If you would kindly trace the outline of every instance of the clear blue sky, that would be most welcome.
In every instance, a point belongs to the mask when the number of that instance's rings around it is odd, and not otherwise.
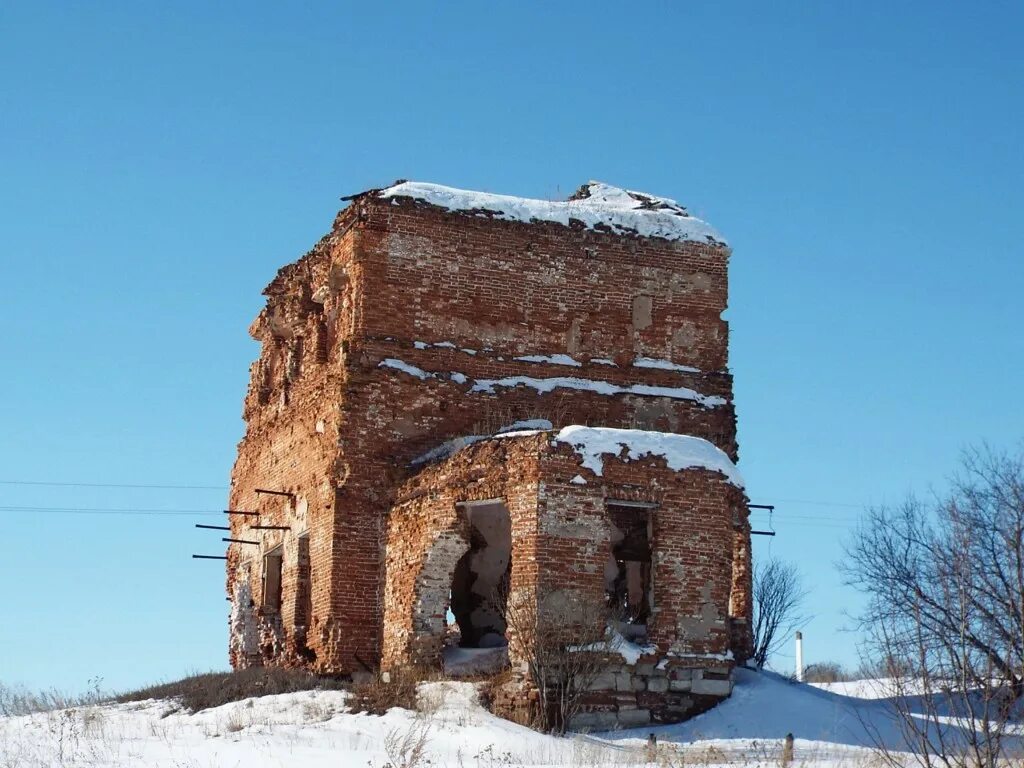
[[[1015,444],[1024,435],[1021,246],[1024,5],[1012,2],[722,3],[522,3],[498,4],[33,2],[0,8],[0,361],[0,480],[210,486],[191,490],[0,485],[2,616],[0,620],[0,680],[81,690],[94,675],[116,689],[226,664],[226,609],[221,562],[192,562],[190,553],[219,551],[218,535],[191,528],[218,515],[105,516],[22,511],[29,507],[220,510],[242,424],[239,411],[256,345],[245,332],[277,267],[300,256],[328,229],[343,195],[404,177],[540,198],[565,195],[590,178],[677,198],[723,231],[734,246],[730,311],[742,467],[755,502],[778,504],[775,540],[758,539],[754,552],[798,560],[812,587],[807,659],[854,661],[854,636],[840,632],[843,609],[857,606],[835,572],[841,545],[861,507],[940,486],[966,443]]]

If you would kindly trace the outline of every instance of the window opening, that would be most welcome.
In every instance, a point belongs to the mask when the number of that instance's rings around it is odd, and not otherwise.
[[[646,506],[621,505],[608,503],[608,514],[611,527],[611,555],[606,571],[606,597],[614,618],[621,633],[630,638],[642,638],[646,636],[648,620],[652,605],[652,580],[650,534],[650,508]]]
[[[450,614],[460,630],[460,646],[474,648],[503,646],[507,644],[505,637],[506,626],[505,611],[511,567],[511,524],[508,510],[500,500],[464,505],[465,512],[471,524],[471,537],[469,549],[456,564],[451,587]]]
[[[262,606],[266,612],[280,612],[281,602],[281,589],[283,554],[282,547],[278,546],[266,554],[264,558],[263,599]]]

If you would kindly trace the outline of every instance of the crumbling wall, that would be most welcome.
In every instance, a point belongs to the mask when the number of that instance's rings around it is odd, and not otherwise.
[[[525,441],[497,440],[479,444],[439,464],[427,467],[400,487],[396,503],[387,516],[382,667],[389,668],[411,665],[440,668],[449,593],[459,560],[469,551],[473,528],[466,510],[466,503],[499,501],[508,512],[512,531],[511,580],[513,584],[532,583],[536,577],[535,540],[529,533],[536,524],[536,456],[542,435]]]
[[[525,224],[457,214],[409,201],[370,200],[360,201],[365,236],[360,256],[369,296],[362,316],[368,332],[352,362],[364,407],[379,421],[384,439],[377,446],[402,462],[454,436],[494,432],[503,424],[544,417],[557,427],[575,423],[672,431],[706,437],[736,459],[732,380],[726,368],[728,328],[721,316],[727,305],[727,247],[620,236],[544,223]]]
[[[238,567],[239,571],[232,586],[231,605],[229,624],[229,657],[233,667],[240,668],[259,665],[261,660],[259,646],[259,625],[255,613],[255,604],[249,579],[249,563]]]
[[[392,509],[386,547],[387,578],[384,593],[384,625],[382,655],[382,667],[387,668],[407,665],[440,668],[441,657],[452,578],[457,562],[468,549],[470,536],[468,522],[450,500],[440,505],[423,495],[399,503]]]
[[[553,442],[548,431],[519,437],[499,437],[475,443],[426,467],[400,487],[401,496],[388,517],[383,666],[439,665],[447,597],[459,558],[468,550],[471,527],[462,502],[500,499],[509,505],[513,534],[511,600],[533,601],[541,632],[546,622],[556,627],[577,620],[599,623],[598,634],[612,615],[600,608],[606,604],[606,569],[615,537],[609,505],[631,505],[650,520],[652,561],[651,608],[645,634],[624,645],[629,661],[616,650],[614,635],[602,672],[593,682],[577,727],[626,726],[676,721],[710,706],[731,691],[729,675],[733,662],[730,616],[734,602],[733,539],[747,535],[744,493],[719,473],[702,469],[671,471],[660,457],[627,461],[605,455],[600,477],[582,466],[580,458],[567,444]],[[530,652],[528,643],[514,642],[515,624],[508,625],[513,676],[497,693],[499,709],[508,713],[529,711],[535,696],[522,665]]]
[[[737,513],[734,527],[732,561],[732,584],[730,600],[730,610],[731,634],[730,649],[739,664],[745,662],[753,655],[753,573],[751,543],[751,526],[745,505]]]
[[[342,673],[371,668],[403,654],[403,641],[388,640],[386,565],[393,543],[384,522],[422,467],[415,459],[454,437],[489,433],[520,420],[545,419],[556,426],[581,423],[682,432],[706,437],[736,459],[732,379],[726,368],[728,327],[721,316],[726,306],[728,248],[722,245],[660,240],[545,223],[520,223],[437,209],[408,199],[384,200],[366,194],[339,215],[331,233],[301,260],[282,269],[267,289],[268,302],[251,329],[262,345],[245,402],[246,433],[232,477],[231,508],[261,511],[260,522],[288,526],[288,531],[253,534],[243,517],[232,519],[234,538],[257,538],[259,545],[233,545],[228,552],[228,595],[247,562],[256,620],[268,642],[261,651],[262,662],[307,665],[324,672]],[[285,547],[280,614],[262,615],[261,555],[279,543]],[[513,564],[510,592],[537,590],[536,560]],[[510,505],[513,539],[536,545],[530,514],[520,517]],[[308,530],[309,578],[302,577],[297,534]],[[255,494],[256,487],[294,493],[291,503]],[[232,663],[249,663],[233,652]]]
[[[542,590],[561,585],[581,589],[604,589],[606,564],[611,551],[611,534],[607,505],[617,502],[649,507],[652,559],[652,607],[647,627],[647,638],[663,651],[679,655],[727,655],[730,651],[730,617],[733,607],[733,563],[735,542],[748,536],[745,494],[719,473],[698,469],[676,472],[666,469],[660,460],[624,461],[605,459],[602,477],[580,467],[577,455],[562,444],[542,457],[541,509],[538,542]]]
[[[644,649],[635,663],[611,654],[604,670],[592,684],[583,709],[572,725],[579,728],[635,727],[654,722],[674,722],[703,711],[731,692],[730,671],[734,663],[730,615],[734,605],[743,605],[743,599],[733,597],[733,542],[744,540],[750,549],[745,494],[718,473],[700,469],[669,471],[660,460],[621,461],[605,456],[601,477],[579,467],[578,457],[561,444],[542,455],[538,548],[540,593],[566,586],[592,598],[606,584],[606,568],[614,537],[608,505],[627,504],[649,517],[652,560],[650,612],[644,637],[635,639]]]
[[[256,515],[229,514],[231,537],[257,544],[232,544],[227,551],[227,595],[234,599],[244,581],[251,604],[245,609],[257,636],[257,653],[240,653],[239,623],[231,620],[229,644],[231,663],[237,667],[267,663],[307,666],[333,672],[332,603],[334,588],[336,467],[340,437],[340,393],[345,381],[342,341],[354,333],[355,292],[348,274],[353,264],[354,232],[327,237],[299,262],[282,269],[266,290],[268,302],[249,330],[261,345],[259,358],[251,366],[251,379],[243,410],[247,426],[232,473],[228,509]],[[264,556],[277,547],[283,550],[280,609],[268,610],[264,603]],[[257,489],[284,492],[290,496],[257,493]],[[253,529],[253,525],[279,526],[284,529]]]
[[[707,372],[726,370],[728,324],[720,317],[727,305],[727,262],[730,251],[724,246],[612,235],[590,230],[575,230],[553,223],[524,224],[450,212],[411,201],[367,200],[364,204],[366,227],[386,234],[378,251],[366,254],[369,281],[381,287],[383,294],[365,309],[367,326],[396,339],[451,340],[459,347],[489,347],[518,355],[565,353],[577,359],[605,358],[624,366],[639,358],[661,359]],[[389,311],[394,306],[404,307],[401,313]],[[399,306],[390,300],[400,296]]]

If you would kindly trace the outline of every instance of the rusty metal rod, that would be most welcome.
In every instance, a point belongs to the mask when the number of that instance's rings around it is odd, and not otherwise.
[[[229,531],[232,529],[228,526],[220,526],[201,524],[195,524],[196,528],[206,529],[221,530],[225,530]]]
[[[234,515],[253,516],[259,516],[259,512],[244,511],[234,510],[223,510],[224,514]]]
[[[222,541],[231,543],[235,543],[255,545],[259,545],[261,543],[257,541],[245,540],[230,538],[222,538]]]
[[[290,530],[292,526],[270,525],[260,525],[251,525],[249,529],[262,530]]]
[[[258,488],[254,491],[258,494],[265,494],[274,495],[285,496],[295,499],[295,494],[288,492],[278,491]]]
[[[192,557],[194,559],[212,559],[225,560],[228,558],[225,556],[201,555],[197,554],[193,554]]]

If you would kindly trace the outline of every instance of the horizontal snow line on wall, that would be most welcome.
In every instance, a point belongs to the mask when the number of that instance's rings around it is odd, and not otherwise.
[[[462,347],[450,340],[430,342],[419,340],[413,340],[413,348],[417,350],[442,349],[457,352],[476,357],[481,355],[495,359],[501,362],[521,362],[539,364],[547,364],[578,368],[588,364],[619,368],[617,362],[605,357],[592,357],[585,359],[577,359],[565,353],[553,353],[539,352],[517,355],[501,355],[496,353],[494,349],[485,345],[478,348]],[[654,369],[681,373],[703,375],[710,373],[727,373],[726,368],[715,371],[705,371],[697,367],[675,363],[666,359],[637,356],[627,367],[643,369]],[[397,344],[402,343],[390,335],[376,340]]]
[[[524,376],[512,376],[499,379],[486,379],[474,380],[460,372],[429,372],[396,358],[386,358],[379,363],[378,367],[394,369],[421,380],[432,379],[450,380],[460,385],[470,383],[470,392],[493,394],[496,388],[513,388],[517,386],[528,386],[543,394],[560,388],[591,392],[608,396],[623,394],[651,397],[663,397],[693,401],[707,408],[713,408],[728,404],[724,397],[705,395],[687,387],[667,387],[642,384],[616,385],[610,382],[576,377],[552,377],[540,378]]]

